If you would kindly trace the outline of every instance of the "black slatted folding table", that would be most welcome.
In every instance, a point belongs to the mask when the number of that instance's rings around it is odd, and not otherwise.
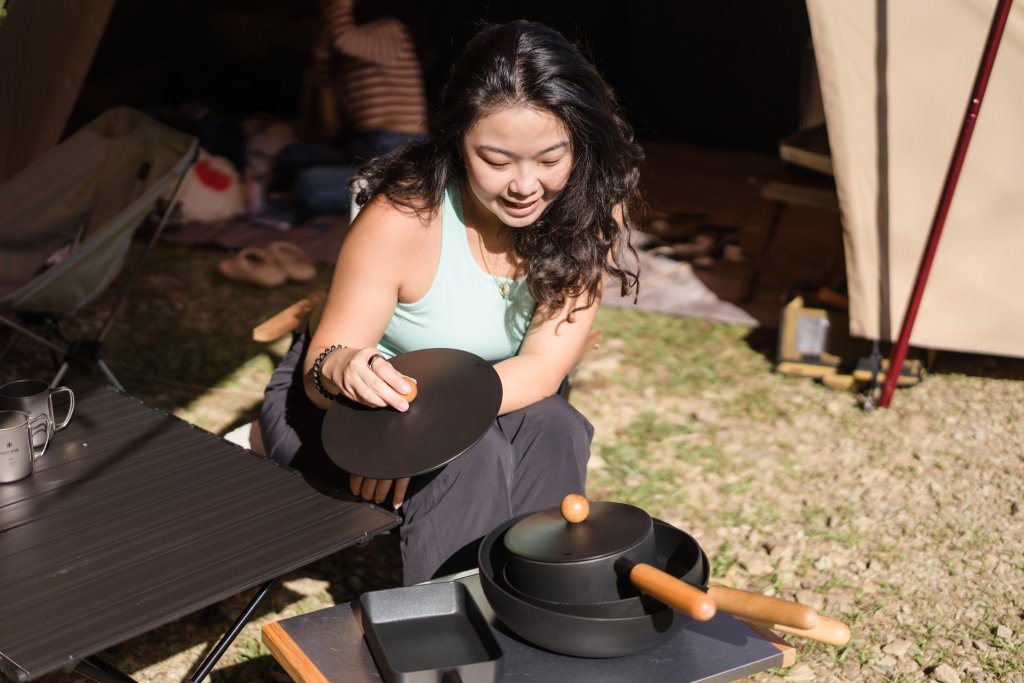
[[[69,427],[57,434],[30,478],[0,486],[0,673],[15,680],[30,680],[54,671],[74,669],[95,680],[129,680],[91,656],[105,649],[253,587],[262,586],[247,609],[189,680],[201,680],[234,638],[276,578],[398,525],[399,517],[381,508],[327,492],[287,469],[106,386],[77,387],[77,407]]]

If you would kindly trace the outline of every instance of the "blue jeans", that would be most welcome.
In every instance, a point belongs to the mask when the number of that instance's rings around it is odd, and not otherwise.
[[[288,146],[286,153],[290,163],[306,167],[298,173],[293,188],[297,199],[306,210],[313,214],[341,213],[347,215],[351,205],[351,195],[348,184],[362,163],[399,148],[412,141],[417,140],[422,136],[415,134],[393,131],[381,130],[355,134],[351,141],[353,156],[352,164],[334,163],[337,158],[317,146],[300,144]],[[308,163],[302,164],[304,158]]]

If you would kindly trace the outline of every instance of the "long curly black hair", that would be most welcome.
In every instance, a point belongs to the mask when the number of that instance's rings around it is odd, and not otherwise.
[[[426,138],[369,163],[358,174],[367,182],[357,193],[356,202],[363,204],[375,195],[384,195],[390,202],[427,216],[442,203],[446,186],[453,181],[466,184],[466,169],[462,146],[464,135],[479,118],[506,106],[523,106],[550,111],[564,122],[571,136],[573,164],[567,184],[534,224],[512,231],[514,253],[525,266],[528,283],[535,300],[551,315],[564,307],[569,298],[581,297],[587,307],[599,299],[605,274],[619,281],[622,296],[638,290],[637,255],[627,239],[634,217],[644,208],[639,186],[639,165],[644,155],[609,86],[585,57],[557,31],[536,22],[519,21],[483,27],[472,39],[453,66],[437,106],[431,111]],[[612,217],[615,205],[622,208],[624,229]]]

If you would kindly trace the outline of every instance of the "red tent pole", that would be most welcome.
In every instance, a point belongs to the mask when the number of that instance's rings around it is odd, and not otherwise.
[[[905,359],[911,333],[944,226],[992,69],[1013,0],[999,0],[994,14],[981,61],[953,155],[947,173],[926,245],[919,266],[911,296],[896,345],[892,349],[885,381],[879,403],[880,407],[888,407]]]

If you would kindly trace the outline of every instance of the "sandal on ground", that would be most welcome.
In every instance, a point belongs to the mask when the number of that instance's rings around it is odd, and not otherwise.
[[[289,242],[275,241],[268,246],[268,251],[278,262],[289,278],[299,281],[307,281],[313,279],[316,275],[316,268],[306,252],[299,247]]]
[[[247,246],[234,255],[219,262],[218,270],[223,276],[233,280],[255,284],[267,287],[274,287],[284,284],[288,279],[288,274],[275,257],[267,250]]]

